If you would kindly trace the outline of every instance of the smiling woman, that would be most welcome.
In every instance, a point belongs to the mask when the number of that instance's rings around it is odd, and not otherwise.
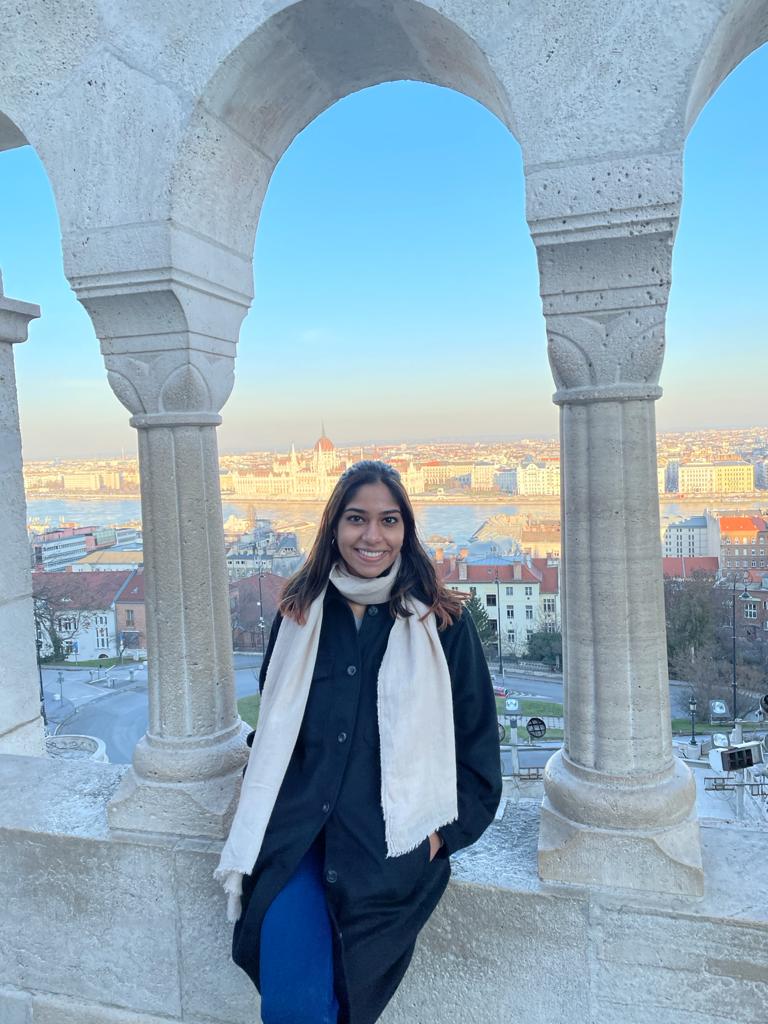
[[[261,671],[262,703],[237,813],[216,874],[230,894],[230,916],[236,920],[232,956],[260,989],[262,1021],[373,1024],[389,1001],[408,967],[418,933],[439,902],[450,875],[449,855],[476,841],[493,818],[501,788],[495,703],[487,666],[474,626],[457,595],[442,586],[416,534],[412,506],[395,469],[383,463],[366,461],[351,466],[340,478],[328,502],[309,560],[288,583]]]
[[[339,555],[351,574],[371,579],[389,570],[400,552],[404,536],[402,513],[398,504],[393,507],[393,495],[384,483],[378,482],[361,486],[343,512],[338,524],[335,537]]]

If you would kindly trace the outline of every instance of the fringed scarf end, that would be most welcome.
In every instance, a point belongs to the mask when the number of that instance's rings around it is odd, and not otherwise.
[[[227,895],[227,907],[226,914],[228,922],[234,924],[240,917],[242,910],[242,893],[243,873],[236,871],[230,871],[225,874],[218,869],[214,874],[215,878],[222,883],[224,890]]]

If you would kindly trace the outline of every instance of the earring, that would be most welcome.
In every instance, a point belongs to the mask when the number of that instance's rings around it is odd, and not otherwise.
[[[336,541],[336,537],[333,535],[332,534],[331,542],[331,546],[335,545]]]

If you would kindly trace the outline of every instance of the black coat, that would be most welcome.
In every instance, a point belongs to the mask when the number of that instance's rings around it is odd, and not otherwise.
[[[450,875],[449,854],[476,841],[494,817],[501,793],[500,761],[495,701],[487,665],[473,622],[467,611],[440,635],[451,677],[456,741],[459,820],[440,829],[445,845],[430,863],[428,838],[413,852],[387,859],[380,796],[380,761],[377,716],[377,677],[393,623],[387,604],[369,606],[358,633],[351,608],[332,585],[328,585],[318,652],[303,723],[254,870],[244,878],[243,910],[233,935],[233,959],[259,987],[260,930],[265,913],[316,838],[323,833],[325,890],[335,938],[336,984],[341,1005],[340,1024],[374,1024],[397,988],[409,964],[417,935],[442,897]],[[261,673],[262,687],[279,625],[279,616],[273,626]]]

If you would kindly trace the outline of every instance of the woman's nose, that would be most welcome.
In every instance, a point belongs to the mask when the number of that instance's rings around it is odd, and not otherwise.
[[[364,533],[364,539],[369,542],[378,542],[381,538],[381,530],[380,525],[376,522],[369,522],[366,526]]]

